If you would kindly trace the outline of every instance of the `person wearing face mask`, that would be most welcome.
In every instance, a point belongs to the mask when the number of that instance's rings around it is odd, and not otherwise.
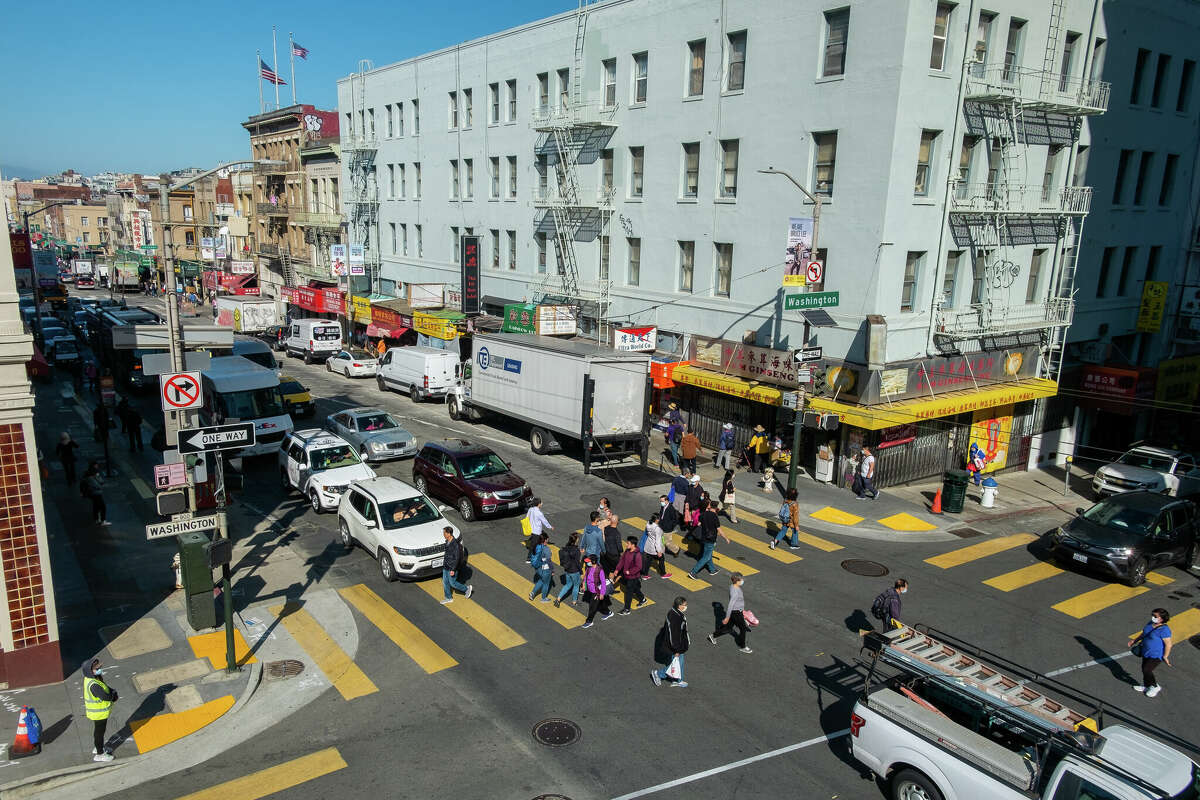
[[[716,638],[727,633],[732,633],[736,644],[741,652],[748,654],[754,652],[747,645],[746,640],[748,627],[744,617],[745,605],[742,587],[745,580],[741,573],[735,572],[731,574],[731,583],[729,593],[729,598],[724,619],[707,638],[710,644],[716,645]]]
[[[877,596],[872,606],[872,614],[883,622],[885,632],[901,625],[899,618],[901,611],[901,596],[907,592],[908,582],[903,578],[898,578],[894,583],[893,587],[886,590]]]
[[[1133,686],[1134,691],[1142,692],[1151,699],[1162,691],[1154,675],[1154,671],[1161,662],[1170,666],[1169,655],[1173,646],[1171,629],[1167,625],[1170,616],[1166,609],[1154,608],[1149,623],[1144,627],[1141,634],[1129,640],[1129,644],[1135,655],[1141,655],[1142,684]]]
[[[106,729],[112,706],[118,699],[118,693],[107,685],[102,677],[101,662],[99,658],[90,658],[82,664],[83,684],[83,693],[86,717],[93,722],[93,760],[97,762],[108,762],[115,758],[105,746]]]
[[[660,669],[652,668],[649,673],[653,682],[658,687],[665,678],[671,681],[670,685],[676,688],[686,688],[688,685],[684,678],[683,668],[684,664],[684,656],[689,646],[686,618],[687,602],[686,597],[678,596],[674,599],[672,608],[667,615],[663,631],[663,645],[668,657],[668,665]],[[678,662],[678,678],[668,675],[671,663]]]

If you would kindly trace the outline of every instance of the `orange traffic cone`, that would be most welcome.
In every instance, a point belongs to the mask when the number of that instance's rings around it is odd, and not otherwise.
[[[942,508],[942,490],[940,487],[936,492],[931,509],[931,513],[939,515],[943,513]]]
[[[28,708],[23,706],[20,712],[18,725],[14,741],[9,751],[10,757],[19,757],[38,754],[42,750],[40,741],[35,744],[31,742],[28,730],[27,719]]]

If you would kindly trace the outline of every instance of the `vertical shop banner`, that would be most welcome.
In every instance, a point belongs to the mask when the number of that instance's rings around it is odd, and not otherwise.
[[[1137,332],[1157,333],[1161,328],[1169,285],[1167,282],[1155,281],[1145,281],[1136,326]]]
[[[802,287],[806,285],[806,266],[813,256],[812,245],[814,222],[812,217],[793,218],[789,219],[785,261],[785,269],[783,280],[783,287]]]
[[[15,269],[33,269],[33,263],[32,249],[29,234],[22,232],[10,232],[10,247],[13,259],[13,265]]]
[[[347,273],[347,248],[345,244],[330,244],[330,255],[331,273],[333,277],[346,277]]]
[[[215,256],[215,245],[213,237],[201,237],[201,258],[205,260],[212,260]]]
[[[59,283],[57,260],[53,250],[33,250],[33,263],[39,286],[45,288],[55,287]]]
[[[979,471],[986,474],[1006,467],[1012,425],[1013,405],[1005,405],[987,409],[978,410],[973,413],[973,423],[970,430],[968,459],[980,467]]]
[[[365,274],[365,246],[361,244],[351,244],[349,247],[349,255],[348,259],[349,269],[349,274],[353,276],[361,276]]]
[[[464,314],[477,314],[481,313],[479,251],[480,237],[472,235],[463,235],[461,239],[461,309]]]

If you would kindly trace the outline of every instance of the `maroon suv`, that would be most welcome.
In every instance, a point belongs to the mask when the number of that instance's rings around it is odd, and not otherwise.
[[[413,461],[414,482],[417,489],[425,494],[454,504],[463,520],[468,522],[480,518],[528,508],[533,495],[530,487],[522,478],[510,470],[510,465],[487,447],[479,446],[462,439],[448,439],[425,444]]]

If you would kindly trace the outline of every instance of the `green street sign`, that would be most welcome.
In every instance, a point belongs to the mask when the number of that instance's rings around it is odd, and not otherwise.
[[[140,248],[140,249],[148,251],[157,249],[157,245],[145,245]]]
[[[785,295],[785,310],[802,310],[819,308],[836,307],[840,305],[840,292],[825,292]]]

